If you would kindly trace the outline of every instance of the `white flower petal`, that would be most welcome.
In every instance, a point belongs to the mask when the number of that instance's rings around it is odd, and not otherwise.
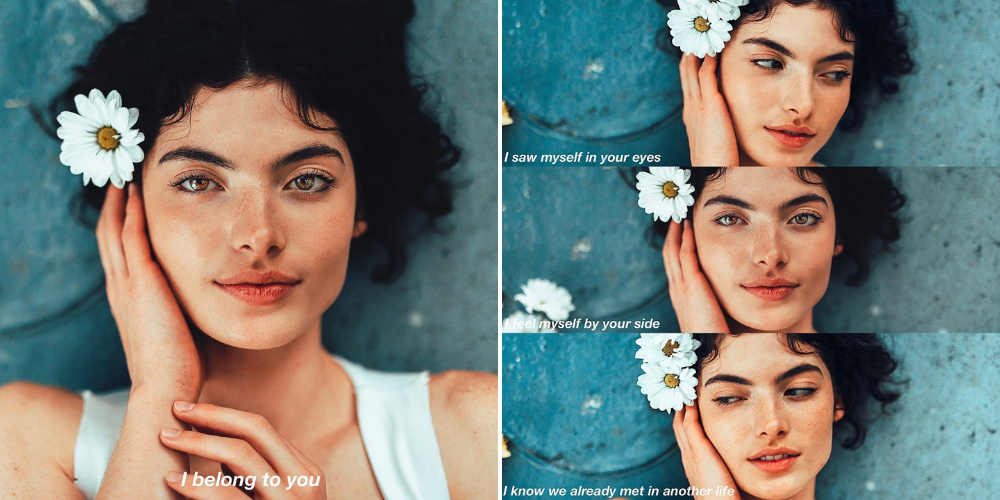
[[[57,136],[62,139],[60,161],[69,167],[72,174],[82,174],[84,185],[91,183],[102,188],[110,179],[113,185],[120,187],[133,179],[135,164],[144,160],[144,154],[138,144],[144,140],[144,135],[131,127],[138,121],[139,111],[122,107],[122,96],[114,89],[106,96],[98,89],[92,89],[88,96],[78,95],[74,97],[77,113],[67,111],[60,114],[57,119],[61,126],[57,131]],[[117,132],[118,144],[113,150],[105,150],[98,145],[97,132],[106,127],[112,127]]]

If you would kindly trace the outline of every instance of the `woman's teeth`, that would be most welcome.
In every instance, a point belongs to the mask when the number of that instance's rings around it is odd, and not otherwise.
[[[782,455],[768,455],[755,460],[768,461],[775,461],[790,457],[793,455],[784,454],[780,454]]]

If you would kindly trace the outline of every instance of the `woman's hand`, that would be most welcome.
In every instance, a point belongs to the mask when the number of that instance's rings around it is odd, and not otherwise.
[[[202,365],[194,340],[176,299],[159,265],[153,261],[146,226],[142,199],[135,184],[130,182],[127,200],[125,192],[112,186],[108,190],[96,231],[101,261],[105,272],[107,295],[123,344],[133,388],[148,387],[157,392],[189,395],[192,400],[196,400],[202,384]]]
[[[161,432],[161,442],[169,448],[208,459],[223,464],[237,476],[254,476],[253,498],[260,500],[282,499],[323,500],[327,498],[325,478],[322,469],[307,458],[286,440],[262,416],[209,404],[193,404],[179,401],[174,404],[174,414],[180,420],[211,434],[167,428]],[[193,500],[209,499],[246,500],[248,495],[235,486],[192,486],[192,475],[188,475],[185,485],[181,485],[183,474],[172,471],[167,477],[167,484],[177,492]],[[264,484],[265,473],[268,477],[279,477],[280,481]]]
[[[729,327],[718,301],[705,275],[701,270],[696,251],[695,236],[690,220],[685,220],[682,225],[675,222],[670,223],[662,251],[663,260],[669,284],[669,296],[680,326],[680,331],[684,333],[729,333]]]
[[[686,406],[674,414],[673,428],[678,446],[681,452],[683,466],[690,485],[703,490],[710,490],[711,494],[707,496],[695,496],[696,500],[712,500],[716,499],[735,500],[740,500],[739,491],[731,474],[715,447],[705,434],[699,418],[697,403],[692,406]],[[731,495],[721,494],[719,486],[727,486],[737,493]]]
[[[683,54],[679,68],[684,102],[683,107],[683,119],[688,135],[692,166],[739,166],[739,156],[735,132],[726,102],[719,89],[716,74],[718,56],[707,56],[702,60],[690,54]]]

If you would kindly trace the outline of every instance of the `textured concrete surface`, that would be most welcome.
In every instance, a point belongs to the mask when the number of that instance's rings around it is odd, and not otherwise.
[[[502,151],[540,153],[585,150],[603,153],[617,152],[663,154],[662,164],[689,165],[686,135],[678,111],[682,102],[676,60],[654,48],[655,33],[666,23],[666,12],[651,0],[629,0],[611,3],[598,0],[502,0],[503,97],[513,106],[515,123],[504,128]],[[853,133],[838,131],[816,158],[828,165],[957,166],[1000,165],[1000,131],[995,110],[1000,106],[1000,60],[995,48],[1000,42],[1000,4],[992,2],[942,2],[921,0],[899,3],[910,24],[911,54],[918,67],[915,73],[901,80],[901,92],[870,112],[864,128]]]
[[[672,436],[671,417],[650,408],[635,382],[640,371],[633,334],[504,334],[501,376],[504,388],[502,430],[511,442],[512,457],[503,460],[503,485],[507,487],[623,487],[687,485]],[[1000,374],[1000,334],[898,334],[882,336],[900,363],[898,380],[909,380],[890,415],[879,416],[869,428],[868,439],[858,451],[847,451],[837,445],[819,477],[816,498],[823,500],[948,500],[962,498],[995,498],[1000,482],[995,475],[1000,459],[1000,427],[995,416],[1000,409],[1000,397],[989,387]]]
[[[49,0],[0,3],[0,127],[8,144],[0,161],[0,383],[15,379],[30,379],[74,388],[106,389],[128,384],[124,358],[103,292],[103,275],[92,231],[70,219],[72,196],[79,190],[80,180],[58,162],[59,143],[43,134],[30,115],[31,107],[41,108],[70,82],[70,66],[84,61],[94,43],[116,23],[140,14],[143,3],[137,0]],[[437,109],[453,139],[463,148],[463,160],[450,174],[457,184],[455,213],[442,221],[443,233],[423,236],[411,245],[407,274],[394,285],[372,285],[364,269],[370,262],[356,262],[341,297],[325,318],[324,339],[329,349],[373,367],[395,370],[464,368],[496,372],[496,192],[496,107],[497,80],[496,11],[490,3],[417,0],[417,16],[410,28],[410,57],[414,70],[437,88]]]
[[[815,311],[815,324],[821,331],[950,332],[1000,332],[1000,233],[996,230],[1000,209],[1000,170],[993,168],[900,168],[890,170],[908,201],[901,214],[905,224],[894,253],[884,253],[873,259],[871,279],[860,288],[845,286],[843,273],[835,270],[830,287]],[[502,229],[504,316],[518,308],[511,298],[529,278],[550,278],[571,292],[577,308],[570,318],[630,319],[655,318],[662,322],[660,330],[676,332],[676,320],[665,291],[666,279],[659,250],[650,246],[645,237],[652,218],[638,207],[634,181],[624,182],[616,169],[568,167],[504,167],[502,187]]]

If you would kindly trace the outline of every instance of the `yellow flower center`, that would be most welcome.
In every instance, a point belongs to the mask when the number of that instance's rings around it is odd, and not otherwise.
[[[667,374],[664,378],[664,382],[666,386],[670,388],[674,388],[678,386],[680,382],[679,377],[674,374]]]
[[[663,354],[668,357],[672,355],[675,351],[675,350],[679,348],[679,343],[670,340],[665,343],[662,349]]]
[[[694,26],[697,31],[702,32],[707,32],[710,28],[710,24],[708,20],[703,17],[698,16],[694,21]]]
[[[662,189],[663,193],[666,197],[671,198],[677,196],[678,192],[678,187],[672,182],[668,182],[663,185]]]
[[[114,128],[108,127],[104,127],[98,131],[97,137],[97,141],[101,148],[108,150],[115,149],[119,143],[118,133]]]

